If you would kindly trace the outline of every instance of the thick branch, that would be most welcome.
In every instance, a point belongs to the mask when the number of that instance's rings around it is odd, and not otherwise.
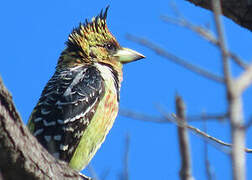
[[[13,180],[20,179],[51,179],[55,180],[70,179],[88,179],[79,175],[79,173],[69,168],[67,164],[61,161],[57,160],[48,153],[37,141],[30,133],[23,123],[13,103],[11,95],[8,91],[4,86],[2,81],[0,77],[0,160],[0,172],[2,175],[3,179]]]
[[[222,11],[223,15],[229,18],[235,22],[243,27],[249,29],[251,32],[252,30],[252,17],[251,4],[247,3],[250,1],[246,0],[221,0],[222,7]],[[185,0],[203,8],[210,10],[212,10],[211,5],[211,1],[209,0]]]
[[[231,76],[230,65],[229,65],[227,45],[226,45],[225,41],[223,28],[220,17],[221,11],[221,4],[220,0],[212,0],[212,5],[218,38],[220,48],[222,57],[223,71],[225,80],[227,99],[228,99],[230,120],[231,127],[232,141],[233,146],[231,155],[232,159],[233,177],[234,180],[246,180],[245,161],[245,155],[244,151],[245,145],[245,135],[243,127],[244,127],[243,118],[243,114],[241,94],[237,90],[233,80]]]

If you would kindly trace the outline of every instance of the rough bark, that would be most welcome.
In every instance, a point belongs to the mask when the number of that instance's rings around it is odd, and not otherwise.
[[[0,77],[0,175],[0,179],[11,180],[24,179],[28,180],[37,179],[55,179],[53,180],[62,179],[86,179],[77,172],[69,168],[67,164],[61,161],[57,160],[48,153],[37,141],[30,133],[29,131],[23,123],[13,103],[11,95],[5,87]]]
[[[250,0],[221,0],[222,10],[223,15],[229,18],[234,21],[234,22],[251,31],[252,31],[252,3],[250,3]],[[211,6],[211,0],[185,0],[203,8],[210,10],[212,9]]]

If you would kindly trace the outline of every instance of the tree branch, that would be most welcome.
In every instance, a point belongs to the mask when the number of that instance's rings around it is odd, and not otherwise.
[[[181,158],[181,163],[180,176],[181,180],[192,180],[194,179],[192,175],[191,158],[190,151],[189,140],[187,132],[186,124],[185,109],[185,105],[181,97],[180,96],[176,96],[176,107],[177,121],[182,124],[182,126],[178,126],[178,128],[179,146]]]
[[[180,58],[171,53],[168,52],[164,50],[160,47],[143,38],[139,38],[135,36],[127,34],[126,38],[132,41],[142,45],[150,49],[156,53],[157,54],[187,69],[191,71],[192,72],[196,73],[201,76],[219,83],[224,83],[224,79],[204,69],[192,64],[188,63],[187,61]]]
[[[240,94],[252,84],[252,65],[250,65],[246,71],[245,71],[236,79],[234,83],[236,84],[237,92],[239,94]]]
[[[212,7],[214,14],[214,19],[215,21],[219,44],[221,52],[222,58],[223,70],[226,88],[226,94],[227,96],[230,120],[231,127],[232,141],[233,146],[231,155],[232,159],[233,176],[234,180],[246,180],[245,161],[245,155],[244,151],[245,145],[245,135],[244,128],[242,103],[241,94],[237,90],[237,86],[234,82],[231,76],[227,47],[224,36],[222,23],[220,18],[221,10],[221,5],[220,0],[211,0]]]
[[[171,122],[166,119],[167,118],[161,117],[152,116],[137,112],[129,110],[123,109],[121,108],[119,111],[119,115],[133,119],[147,122],[160,123],[169,123]],[[214,120],[223,121],[227,119],[228,118],[228,114],[226,113],[213,113],[205,114],[207,113],[203,113],[200,115],[188,115],[187,118],[187,122],[194,122],[210,120]]]
[[[161,16],[161,18],[164,22],[173,24],[179,26],[183,27],[190,30],[190,31],[194,32],[201,37],[206,40],[213,45],[219,47],[219,42],[217,38],[215,37],[211,31],[201,26],[195,25],[188,21],[184,18],[177,16],[179,17],[174,18],[167,16]],[[248,67],[248,65],[239,57],[234,53],[232,52],[227,52],[228,56],[240,67],[243,69],[247,69]]]
[[[196,128],[192,126],[187,124],[186,127],[190,130],[196,134],[201,136],[218,144],[221,145],[232,148],[233,146],[232,144],[225,142],[217,138],[210,135],[203,131],[198,128]],[[165,116],[167,119],[168,120],[174,123],[178,126],[183,126],[183,124],[177,122],[168,116],[166,114]],[[244,148],[244,151],[248,153],[252,153],[252,149],[246,148]],[[176,119],[177,119],[177,116],[174,114],[172,114],[172,117]]]
[[[186,126],[180,123],[180,121],[176,121],[177,117],[175,114],[167,115],[167,113],[160,107],[158,107],[159,112],[163,115],[163,118],[158,118],[150,116],[143,114],[137,113],[133,111],[119,111],[121,112],[120,115],[137,120],[144,121],[144,122],[163,123],[173,123],[177,125],[177,126],[186,127],[197,135],[199,135],[205,138],[210,141],[210,140],[220,145],[232,148],[232,144],[225,142],[221,140],[210,135],[203,131],[188,124],[186,124]],[[190,121],[207,120],[212,119],[212,118],[220,120],[228,118],[226,114],[216,115],[210,115],[204,114],[202,115],[197,115],[187,117],[192,120]],[[244,151],[248,153],[252,153],[252,149],[246,148],[244,148]],[[252,124],[252,120],[248,122],[247,128]]]
[[[0,77],[0,160],[0,171],[2,175],[3,179],[13,180],[20,179],[26,179],[30,180],[35,179],[51,179],[55,180],[70,179],[89,179],[86,177],[82,176],[77,172],[68,167],[68,166],[65,162],[57,160],[48,153],[37,141],[22,122],[22,121],[13,103],[11,95],[5,87]]]

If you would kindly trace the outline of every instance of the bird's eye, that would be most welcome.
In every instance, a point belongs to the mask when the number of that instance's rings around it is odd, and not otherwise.
[[[111,43],[107,43],[106,45],[105,43],[105,48],[109,51],[115,51],[116,49],[115,45]]]

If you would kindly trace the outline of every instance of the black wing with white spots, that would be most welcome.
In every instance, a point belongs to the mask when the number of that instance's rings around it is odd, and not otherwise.
[[[43,146],[52,154],[57,158],[69,162],[75,150],[79,143],[83,133],[90,122],[99,103],[104,94],[104,82],[99,71],[93,66],[90,65],[85,67],[80,67],[73,69],[67,69],[56,71],[52,78],[49,81],[43,91],[39,101],[32,114],[28,125],[34,135]]]

